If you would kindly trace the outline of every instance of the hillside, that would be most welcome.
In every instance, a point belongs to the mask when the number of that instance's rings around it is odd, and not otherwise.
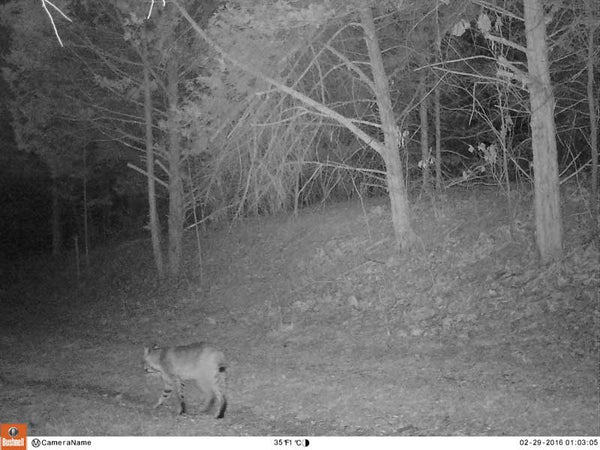
[[[588,239],[585,208],[575,192],[563,192],[567,255],[563,261],[540,269],[534,251],[530,192],[515,196],[516,218],[509,222],[505,199],[493,190],[452,190],[442,203],[413,198],[414,227],[421,241],[415,250],[401,254],[394,249],[389,207],[384,199],[325,205],[304,210],[297,216],[251,218],[228,229],[203,233],[201,263],[192,231],[188,235],[186,274],[179,280],[160,285],[153,274],[149,242],[137,241],[92,253],[92,266],[77,280],[72,258],[54,266],[42,259],[15,267],[2,293],[3,316],[0,320],[0,385],[1,421],[29,422],[33,435],[599,435],[598,341],[600,318],[598,299],[598,251]],[[160,410],[151,409],[162,389],[159,378],[146,376],[141,367],[142,346],[147,343],[180,344],[208,339],[222,349],[228,357],[229,408],[223,421],[198,413],[192,388],[187,389],[191,414],[176,417],[174,400]]]

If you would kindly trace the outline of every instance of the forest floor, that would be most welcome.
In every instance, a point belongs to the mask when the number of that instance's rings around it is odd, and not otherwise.
[[[600,323],[598,251],[591,241],[585,204],[576,190],[563,192],[565,258],[544,268],[537,263],[533,238],[531,193],[519,192],[513,198],[514,212],[508,211],[506,197],[489,188],[451,190],[442,201],[412,198],[413,225],[420,239],[417,247],[406,253],[394,248],[389,205],[384,198],[311,207],[297,214],[247,219],[227,230],[203,233],[201,263],[192,231],[187,237],[185,273],[177,282],[157,283],[147,239],[92,252],[90,266],[78,278],[72,258],[56,264],[42,258],[12,265],[0,290],[0,422],[28,422],[30,435],[384,435],[388,436],[477,435],[600,435],[599,384],[599,345]],[[146,375],[141,364],[143,344],[180,344],[208,340],[224,351],[228,359],[228,411],[221,421],[198,412],[199,397],[191,387],[186,390],[190,413],[178,417],[174,399],[158,410],[152,408],[162,389],[160,378]]]

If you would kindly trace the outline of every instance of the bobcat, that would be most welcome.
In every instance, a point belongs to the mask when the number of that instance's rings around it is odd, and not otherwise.
[[[205,411],[209,411],[216,404],[216,418],[223,418],[227,405],[226,398],[223,393],[225,386],[225,358],[223,353],[215,348],[205,343],[194,343],[182,346],[160,348],[156,346],[144,349],[143,364],[146,372],[161,374],[164,386],[164,390],[154,408],[158,407],[166,400],[171,397],[174,388],[179,398],[179,414],[183,414],[187,411],[183,396],[183,380],[194,380],[207,399]]]

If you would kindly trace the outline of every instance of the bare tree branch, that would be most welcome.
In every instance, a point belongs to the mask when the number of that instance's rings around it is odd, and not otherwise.
[[[50,19],[54,32],[61,47],[64,47],[63,43],[61,39],[55,24],[54,19],[47,7],[48,4],[53,8],[68,21],[71,22],[73,21],[55,5],[49,0],[42,0],[42,7]]]
[[[192,27],[221,57],[243,70],[265,81],[285,93],[341,124],[357,136],[361,140],[378,153],[383,155],[386,151],[382,143],[369,135],[361,129],[354,125],[353,121],[322,104],[291,88],[253,68],[239,61],[230,55],[208,36],[208,35],[189,14],[186,9],[175,0],[173,3]]]

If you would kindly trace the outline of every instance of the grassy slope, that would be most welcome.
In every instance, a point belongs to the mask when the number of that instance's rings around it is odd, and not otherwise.
[[[587,242],[582,204],[571,196],[564,206],[567,249],[565,260],[540,270],[535,263],[527,193],[517,198],[518,212],[511,230],[504,200],[491,191],[453,191],[443,203],[415,202],[413,211],[420,244],[411,253],[399,254],[393,249],[389,208],[383,200],[325,206],[304,211],[299,217],[284,216],[249,220],[227,232],[210,233],[202,240],[202,272],[191,235],[185,277],[161,286],[155,281],[147,242],[131,243],[92,254],[93,266],[78,283],[72,267],[29,262],[26,276],[3,290],[0,346],[0,422],[29,421],[33,435],[188,435],[507,435],[600,435],[598,403],[598,252]],[[221,346],[229,358],[230,409],[222,422],[196,413],[194,391],[188,388],[192,414],[176,418],[174,404],[158,410],[151,409],[160,392],[160,380],[142,374],[141,346],[145,343],[175,344],[207,339]]]

